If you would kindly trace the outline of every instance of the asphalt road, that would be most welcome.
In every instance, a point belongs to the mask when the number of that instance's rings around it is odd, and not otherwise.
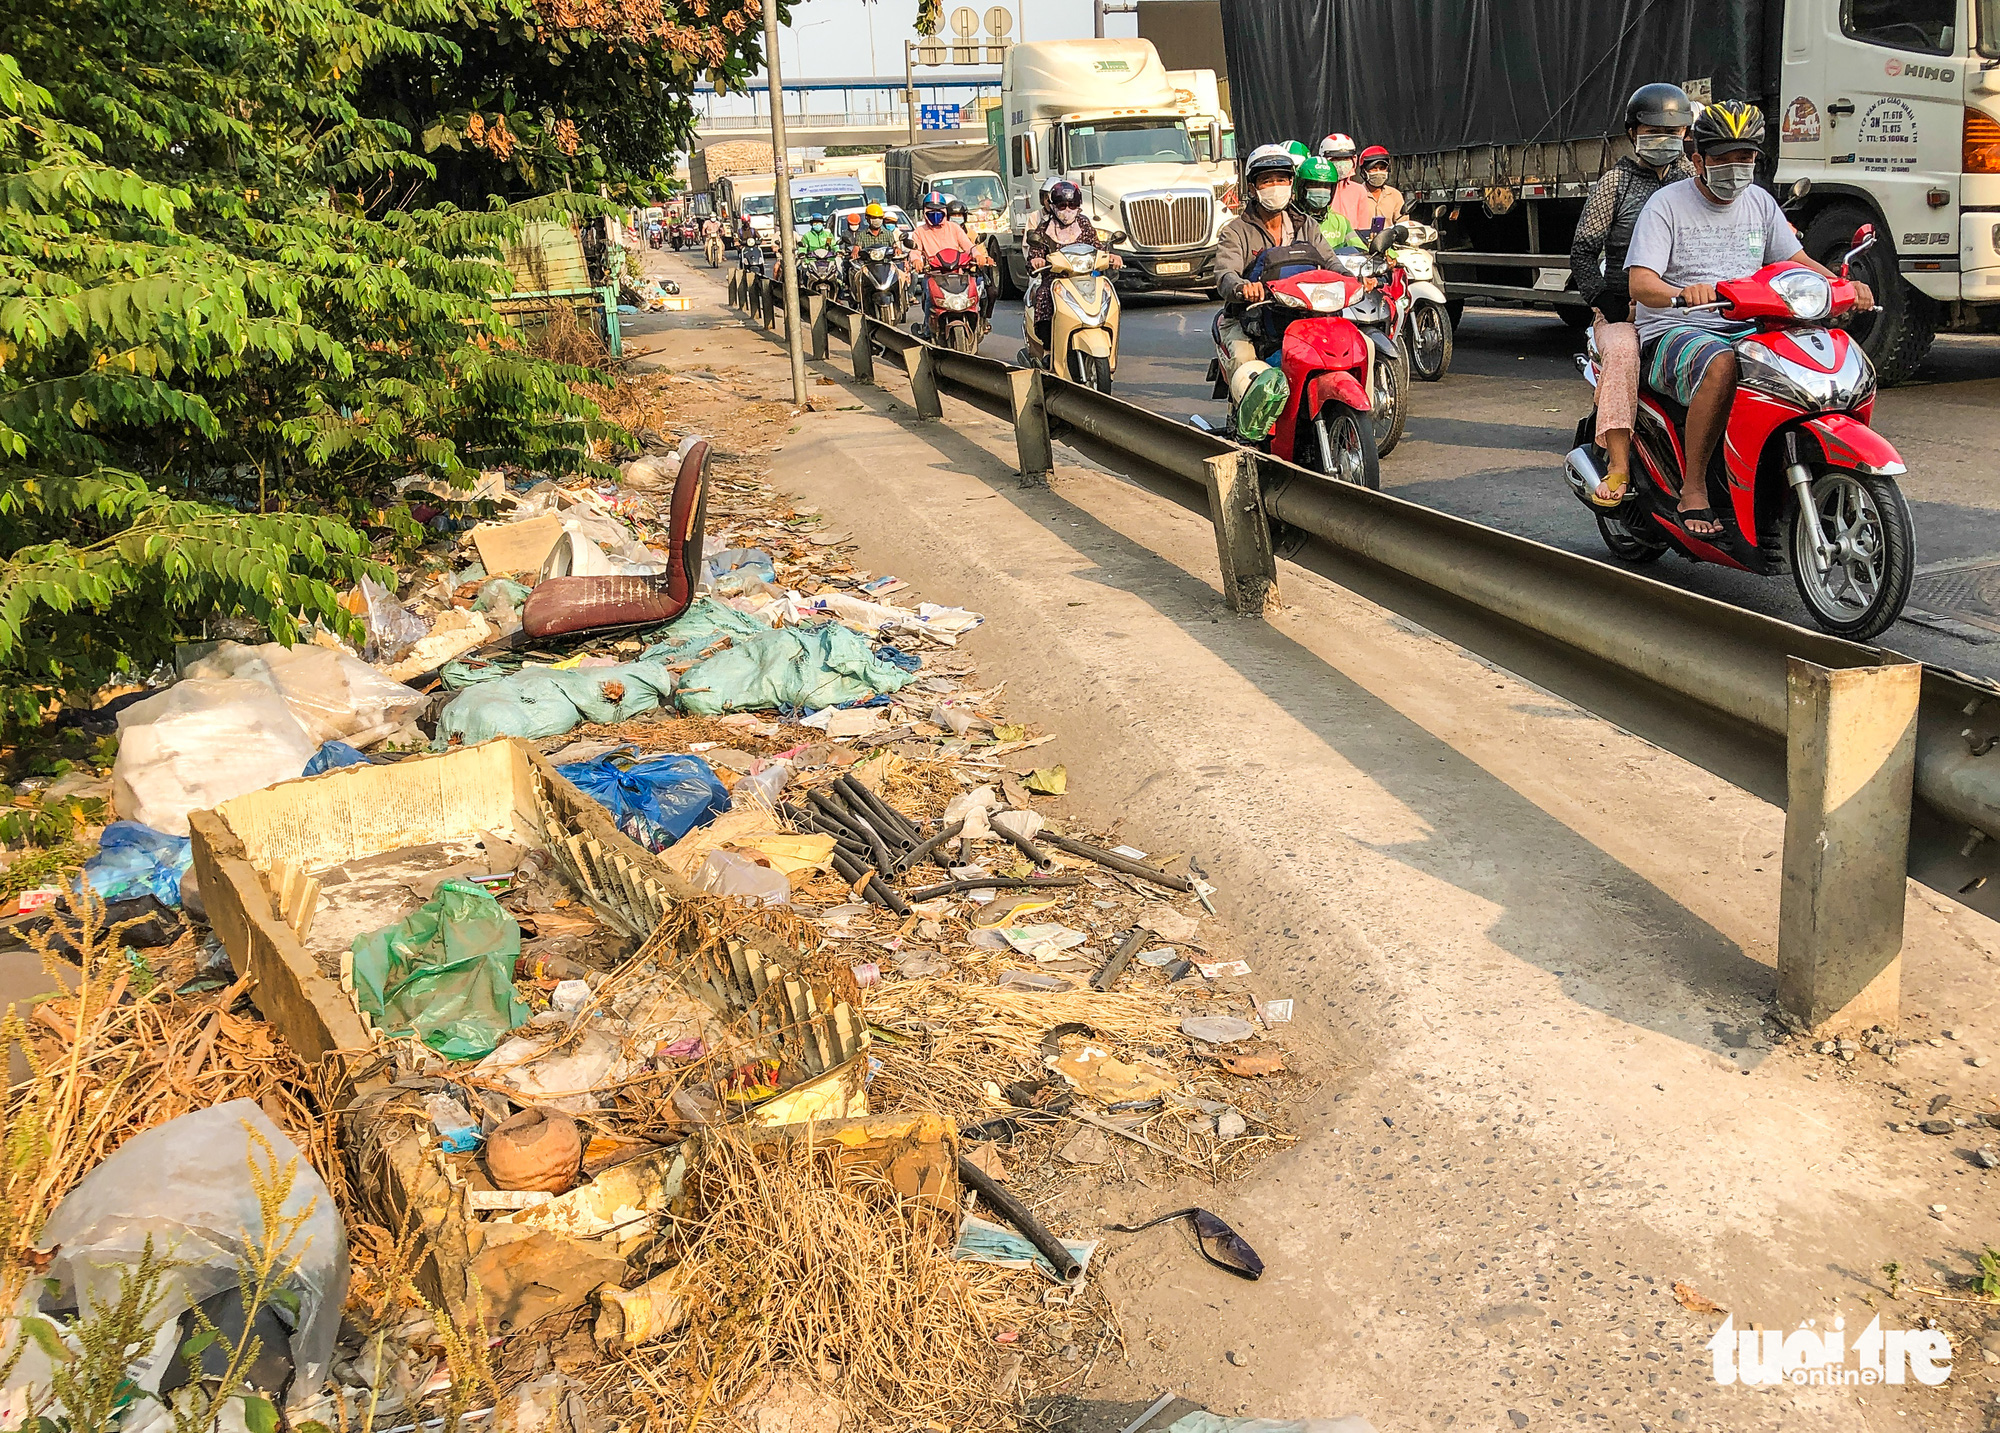
[[[1396,495],[1580,554],[1608,560],[1590,513],[1573,497],[1559,471],[1577,420],[1590,408],[1589,391],[1571,362],[1580,338],[1553,316],[1522,311],[1470,309],[1458,330],[1452,371],[1439,384],[1413,384],[1406,436],[1382,465],[1383,488]],[[1919,573],[1910,604],[1915,614],[1884,633],[1879,643],[1925,661],[2000,680],[2000,337],[1940,337],[1917,383],[1882,393],[1875,423],[1898,447],[1910,471],[1903,485],[1917,528]],[[1205,380],[1214,304],[1143,295],[1126,297],[1116,392],[1167,416],[1198,414],[1221,428],[1225,411]],[[1789,576],[1767,578],[1689,562],[1670,554],[1645,569],[1651,577],[1810,626]],[[1001,303],[983,353],[1010,361],[1020,348],[1020,305]]]

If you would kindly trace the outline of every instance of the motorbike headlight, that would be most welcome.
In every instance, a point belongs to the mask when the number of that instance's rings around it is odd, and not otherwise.
[[[942,306],[953,311],[962,311],[970,309],[973,305],[973,295],[969,289],[955,292],[947,291],[942,294],[941,299]]]
[[[1824,319],[1831,313],[1832,299],[1830,283],[1824,276],[1810,270],[1799,268],[1785,271],[1771,280],[1771,286],[1786,303],[1794,317],[1805,321],[1816,322]]]
[[[1875,372],[1858,343],[1849,343],[1843,360],[1831,374],[1786,358],[1762,344],[1746,342],[1735,346],[1741,385],[1804,409],[1844,411],[1857,407],[1875,391]]]
[[[1346,295],[1346,286],[1335,283],[1320,283],[1300,286],[1310,305],[1317,312],[1333,313],[1341,311]]]
[[[1079,277],[1071,284],[1058,289],[1066,306],[1077,318],[1094,323],[1101,320],[1106,306],[1100,290],[1099,280],[1095,276]]]
[[[1335,253],[1335,267],[1341,272],[1358,278],[1365,274],[1369,256],[1359,251],[1343,249]]]

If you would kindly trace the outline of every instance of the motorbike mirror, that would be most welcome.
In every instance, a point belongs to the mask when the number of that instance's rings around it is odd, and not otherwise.
[[[1126,242],[1129,236],[1127,232],[1123,230],[1116,230],[1111,233],[1109,237],[1112,244],[1118,244]]]
[[[1791,200],[1796,201],[1805,198],[1813,188],[1811,178],[1802,176],[1794,182],[1789,191]]]
[[[1397,245],[1406,242],[1410,233],[1405,225],[1397,224],[1379,233],[1370,244],[1375,253],[1380,254]]]
[[[1852,237],[1852,246],[1843,258],[1841,268],[1841,278],[1847,278],[1849,266],[1855,258],[1874,246],[1875,240],[1875,232],[1873,224],[1863,224],[1856,229]]]

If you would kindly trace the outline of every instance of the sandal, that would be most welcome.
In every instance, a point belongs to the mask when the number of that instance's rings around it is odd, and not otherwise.
[[[1711,540],[1722,536],[1725,529],[1711,507],[1706,507],[1677,510],[1677,516],[1684,531],[1693,537],[1704,540]],[[1700,531],[1694,526],[1699,523],[1706,525],[1711,531]]]
[[[1592,506],[1602,509],[1614,509],[1622,505],[1630,494],[1630,474],[1609,475],[1586,496]]]

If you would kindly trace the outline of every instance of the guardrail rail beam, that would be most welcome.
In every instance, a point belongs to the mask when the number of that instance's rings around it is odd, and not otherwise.
[[[943,412],[932,351],[927,345],[916,345],[905,351],[904,360],[915,408],[920,419],[931,420],[942,419]]]
[[[1921,668],[1916,662],[1832,670],[1794,656],[1788,659],[1787,805],[1778,948],[1779,1007],[1788,1019],[1817,1034],[1846,1034],[1897,1022]]]
[[[856,382],[873,384],[874,380],[872,342],[869,332],[869,320],[864,313],[853,309],[847,313],[847,324],[853,376]]]

